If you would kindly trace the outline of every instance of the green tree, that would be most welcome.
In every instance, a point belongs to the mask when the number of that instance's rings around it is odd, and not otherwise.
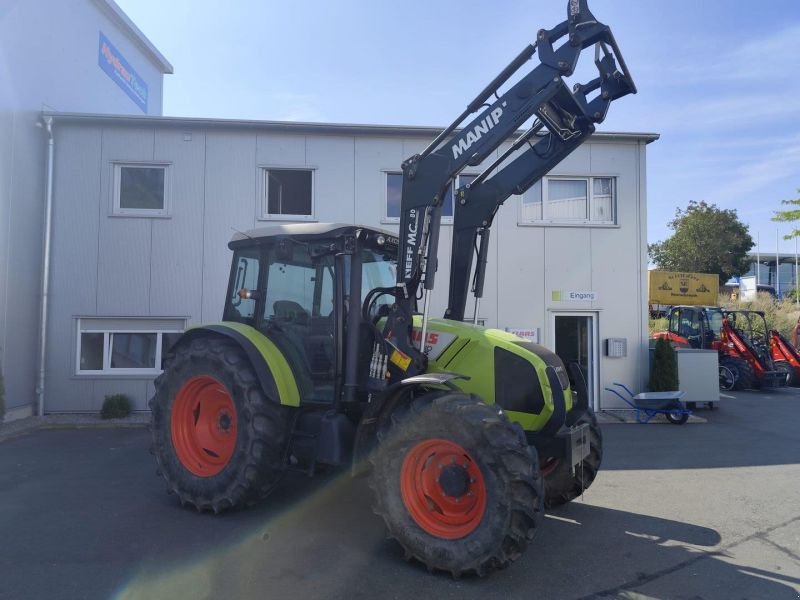
[[[648,245],[650,259],[661,269],[671,271],[679,271],[718,274],[722,284],[731,277],[740,275],[750,269],[750,261],[746,253],[755,245],[747,227],[739,219],[734,209],[720,209],[716,205],[703,202],[690,201],[685,210],[677,209],[675,219],[668,224],[675,233],[663,242]]]
[[[771,217],[773,221],[784,222],[794,222],[800,220],[800,208],[794,208],[789,210],[781,211],[775,211],[775,216]],[[800,202],[800,198],[787,200],[782,200],[781,203],[787,205],[791,205],[796,207],[800,207]],[[795,237],[800,237],[800,229],[794,228],[790,234],[784,235],[784,239],[791,239]],[[800,193],[800,189],[798,189],[798,193]]]
[[[665,338],[660,338],[656,341],[648,388],[651,392],[671,391],[679,390],[679,380],[676,354],[670,342]]]

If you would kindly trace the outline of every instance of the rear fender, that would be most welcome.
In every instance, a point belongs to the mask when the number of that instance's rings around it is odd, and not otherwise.
[[[179,347],[201,337],[222,337],[232,341],[244,351],[265,395],[283,405],[296,407],[300,405],[300,392],[293,371],[283,354],[271,340],[254,328],[243,324],[231,322],[224,322],[215,324],[200,326],[187,330],[169,352],[173,352]]]

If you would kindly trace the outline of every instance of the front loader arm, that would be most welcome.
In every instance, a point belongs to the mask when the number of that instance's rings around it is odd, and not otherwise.
[[[609,102],[636,90],[609,28],[596,20],[588,9],[586,0],[568,0],[568,19],[551,30],[539,30],[535,45],[529,45],[470,103],[464,112],[423,151],[404,161],[397,282],[394,305],[387,319],[383,334],[392,351],[389,364],[391,382],[425,371],[427,361],[423,351],[412,342],[412,315],[420,290],[424,295],[422,339],[426,336],[429,291],[433,290],[442,206],[447,187],[464,167],[478,165],[507,140],[515,137],[519,128],[531,118],[536,118],[535,125],[516,142],[517,148],[546,129],[552,141],[543,146],[540,138],[525,155],[528,162],[516,159],[489,179],[483,173],[469,190],[477,191],[485,184],[483,199],[473,201],[461,192],[454,211],[463,232],[457,247],[453,248],[453,265],[464,282],[469,278],[473,244],[480,229],[487,229],[498,206],[516,189],[526,189],[576,147],[594,130],[593,124],[604,120]],[[582,51],[595,43],[599,76],[571,93],[562,79],[573,74]],[[499,88],[522,69],[536,55],[540,62],[500,96]],[[464,312],[450,305],[451,319]],[[587,94],[598,92],[596,98],[588,101]],[[554,45],[563,38],[567,38],[558,48]],[[621,70],[617,68],[614,57],[618,58]],[[487,172],[500,165],[497,161]],[[457,130],[469,118],[468,124]]]
[[[477,300],[482,296],[483,279],[488,243],[477,245],[477,239],[488,240],[488,233],[498,208],[512,195],[521,195],[541,179],[586,140],[595,130],[595,124],[604,120],[611,102],[615,99],[635,91],[627,77],[618,71],[612,55],[598,43],[595,63],[601,76],[585,85],[575,85],[571,94],[561,78],[552,81],[538,93],[544,110],[537,111],[537,120],[530,129],[518,137],[512,145],[474,180],[456,191],[454,197],[454,217],[448,306],[444,317],[456,320],[464,320],[473,255],[478,255],[478,266],[472,289]],[[566,128],[550,116],[548,109],[554,105],[575,118],[570,120],[572,127]],[[529,148],[505,165],[506,159],[527,145]],[[599,89],[599,93],[592,101],[587,100],[587,95]]]

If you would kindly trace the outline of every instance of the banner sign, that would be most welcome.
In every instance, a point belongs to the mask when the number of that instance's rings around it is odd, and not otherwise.
[[[526,340],[535,343],[539,343],[539,328],[526,328],[506,327],[505,330],[506,331]]]
[[[148,87],[146,83],[135,71],[127,61],[102,32],[99,32],[99,44],[98,65],[137,105],[143,112],[147,114],[148,92]]]
[[[718,305],[719,277],[715,274],[710,274],[656,271],[648,271],[649,293],[649,303],[665,305],[701,305],[714,306]]]

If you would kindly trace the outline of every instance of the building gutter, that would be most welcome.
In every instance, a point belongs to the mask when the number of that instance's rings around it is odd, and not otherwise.
[[[50,253],[52,226],[53,195],[54,151],[53,117],[49,115],[43,115],[42,121],[48,137],[47,143],[45,213],[43,240],[43,260],[41,289],[39,343],[38,376],[35,390],[37,399],[37,415],[42,417],[45,413],[45,372],[47,341],[47,326],[49,291],[50,261]]]

